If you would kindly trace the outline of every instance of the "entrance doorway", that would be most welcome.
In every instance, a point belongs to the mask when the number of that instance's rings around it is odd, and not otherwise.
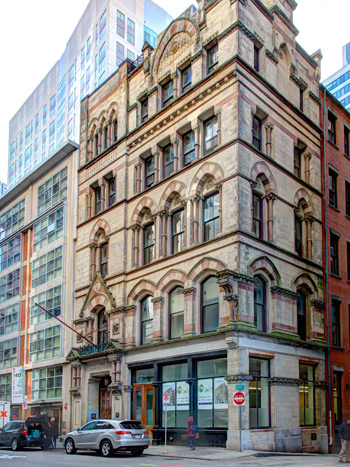
[[[138,420],[151,432],[153,430],[155,417],[155,389],[152,384],[136,384],[133,388],[133,419]]]
[[[112,419],[112,397],[111,392],[108,388],[108,385],[111,384],[111,380],[110,376],[106,376],[101,379],[100,383],[99,392],[100,396],[99,405],[99,417],[102,419]]]

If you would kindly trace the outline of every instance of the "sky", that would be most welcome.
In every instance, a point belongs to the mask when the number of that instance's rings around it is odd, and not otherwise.
[[[2,22],[0,30],[0,38],[2,62],[2,71],[0,75],[1,102],[0,123],[0,181],[7,181],[8,135],[8,127],[9,121],[63,53],[65,46],[89,0],[24,0],[6,1],[2,0],[1,4]],[[323,57],[321,73],[323,80],[342,67],[342,46],[350,41],[349,19],[350,15],[350,0],[297,0],[298,6],[294,14],[294,23],[300,32],[296,40],[310,54],[321,48]],[[153,0],[170,13],[175,18],[190,5],[191,0],[178,0],[174,3],[167,0]]]

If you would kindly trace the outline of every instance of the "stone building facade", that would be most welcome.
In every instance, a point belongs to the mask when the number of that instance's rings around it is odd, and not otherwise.
[[[76,330],[94,342],[88,346],[78,336],[67,358],[71,365],[70,411],[71,429],[97,417],[129,417],[143,420],[155,443],[164,441],[164,411],[161,394],[170,393],[168,432],[174,443],[181,443],[188,415],[193,415],[198,423],[201,443],[239,449],[239,408],[233,405],[233,393],[242,385],[248,401],[242,409],[242,446],[246,449],[327,452],[322,230],[319,106],[319,54],[310,57],[295,40],[297,31],[293,23],[294,0],[201,0],[196,16],[175,19],[159,38],[156,49],[144,44],[142,63],[125,63],[106,83],[82,102],[80,159],[78,172],[79,198],[76,252],[74,323]]]

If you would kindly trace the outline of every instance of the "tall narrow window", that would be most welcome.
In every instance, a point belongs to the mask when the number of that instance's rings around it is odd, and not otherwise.
[[[341,338],[340,319],[340,307],[341,303],[339,300],[333,299],[332,300],[332,342],[333,346],[340,347],[341,345]]]
[[[95,151],[95,155],[97,156],[99,152],[98,141],[98,134],[96,134],[94,138]]]
[[[331,272],[332,274],[339,275],[339,254],[338,250],[339,236],[334,233],[330,232],[330,252]]]
[[[304,90],[301,86],[299,89],[299,107],[302,112],[303,112],[304,106]]]
[[[164,178],[166,178],[173,173],[174,169],[174,148],[171,144],[164,147],[163,152],[163,174]]]
[[[337,176],[338,176],[336,172],[330,168],[329,169],[329,205],[336,208],[337,206]]]
[[[296,213],[294,217],[295,225],[295,249],[298,255],[302,257],[303,253],[302,234],[302,220]]]
[[[169,320],[170,330],[169,334],[171,339],[177,338],[181,337],[184,331],[184,297],[183,288],[177,286],[170,295],[169,298],[169,306],[170,308],[169,313],[170,317]]]
[[[117,10],[117,33],[119,36],[124,38],[125,36],[125,16],[121,11]]]
[[[205,155],[206,155],[212,152],[218,144],[218,120],[216,116],[213,116],[204,122],[204,151]]]
[[[210,48],[207,52],[207,64],[208,74],[216,69],[218,64],[218,44],[215,44],[214,46]]]
[[[260,152],[262,148],[262,123],[260,119],[256,116],[253,117],[252,126],[252,143]]]
[[[334,114],[332,114],[329,110],[328,113],[328,140],[335,145],[336,145],[336,121],[337,119]]]
[[[349,128],[348,128],[344,126],[344,154],[349,157],[350,155],[350,132]]]
[[[183,164],[184,166],[189,164],[195,157],[195,138],[194,131],[190,130],[192,131],[190,131],[183,135]]]
[[[204,233],[203,238],[204,236],[204,241],[210,240],[216,237],[220,230],[220,218],[219,209],[220,205],[219,198],[219,193],[214,194],[209,196],[204,199],[203,206],[204,211],[203,216],[204,222],[203,229]]]
[[[108,243],[105,243],[101,245],[100,250],[100,272],[102,277],[104,277],[107,275],[108,269]]]
[[[260,239],[263,239],[263,201],[261,195],[256,193],[253,193],[253,231],[256,236]]]
[[[135,44],[135,23],[131,20],[128,17],[127,22],[127,41],[134,46]]]
[[[125,52],[124,45],[117,41],[116,44],[116,66],[119,66],[124,60],[125,56]]]
[[[341,385],[342,373],[340,372],[335,372],[334,370],[333,375],[333,394],[334,416],[334,422],[337,426],[338,425],[342,423],[342,396]]]
[[[116,179],[117,178],[113,177],[108,181],[108,205],[109,207],[113,205],[115,203],[116,199]]]
[[[297,303],[297,332],[301,339],[305,341],[307,336],[307,321],[306,316],[307,318],[306,308],[307,302],[306,295],[300,290],[298,290]]]
[[[345,182],[345,186],[346,192],[345,190],[346,200],[346,216],[350,217],[350,182],[346,180]]]
[[[108,129],[106,126],[103,131],[104,148],[105,149],[107,149],[108,143]]]
[[[301,381],[299,388],[299,404],[300,422],[300,426],[313,426],[315,423],[315,387],[314,389],[315,374],[314,367],[310,365],[299,364],[299,377]]]
[[[173,98],[174,97],[173,90],[173,81],[171,80],[162,86],[162,101],[163,107],[169,103]]]
[[[255,276],[254,297],[254,323],[257,328],[257,330],[262,332],[266,332],[267,327],[266,310],[266,284],[264,280],[259,276]]]
[[[172,219],[172,254],[177,253],[183,249],[184,241],[184,211],[183,209],[173,213],[171,217]]]
[[[99,186],[97,187],[96,187],[94,191],[95,191],[95,214],[98,214],[101,210],[101,187]]]
[[[146,188],[152,186],[155,181],[155,156],[151,156],[146,159],[145,160],[145,182]]]
[[[98,328],[98,344],[103,345],[108,343],[108,319],[106,315],[105,314],[105,309],[103,309],[99,312],[98,317],[98,324],[97,322]]]
[[[249,360],[249,374],[251,378],[249,385],[249,421],[250,429],[265,428],[270,427],[270,401],[269,372],[269,360],[250,357]]]
[[[144,227],[144,264],[146,265],[148,264],[153,260],[154,256],[154,225],[153,223]]]
[[[350,281],[350,241],[347,241],[347,280]]]
[[[146,98],[141,101],[141,119],[142,123],[148,119],[148,98]]]
[[[151,296],[146,296],[141,302],[141,344],[147,344],[151,342],[153,337],[153,303],[151,300]]]
[[[202,331],[203,333],[215,331],[217,330],[219,323],[219,288],[217,282],[217,277],[211,276],[202,283],[201,287],[202,295],[201,293],[202,315]]]
[[[118,137],[118,124],[116,118],[113,122],[113,141],[116,142]]]
[[[296,145],[294,148],[294,175],[298,177],[299,178],[301,178],[301,150]]]
[[[183,92],[191,86],[191,75],[192,77],[191,69],[191,65],[190,65],[184,69],[181,73],[181,77],[182,91]]]
[[[260,52],[260,48],[255,45],[254,46],[254,68],[258,73],[260,70],[260,56],[259,58]]]

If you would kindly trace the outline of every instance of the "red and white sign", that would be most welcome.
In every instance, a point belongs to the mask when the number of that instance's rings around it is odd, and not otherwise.
[[[23,397],[22,405],[22,409],[26,410],[27,408],[27,397],[25,394]]]
[[[163,404],[169,404],[170,402],[170,394],[166,393],[164,393],[163,396]]]
[[[242,392],[235,392],[233,396],[233,401],[234,405],[239,406],[245,405],[245,394]]]

